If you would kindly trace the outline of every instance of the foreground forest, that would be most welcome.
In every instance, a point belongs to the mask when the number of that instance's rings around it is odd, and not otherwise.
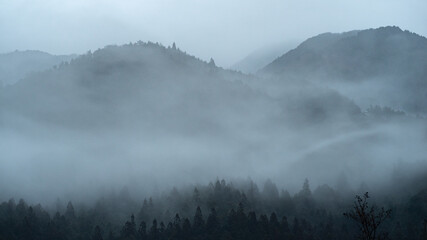
[[[353,204],[352,192],[340,192],[326,185],[321,185],[312,192],[308,179],[304,182],[301,190],[292,195],[286,190],[279,191],[275,184],[268,179],[261,190],[254,182],[248,180],[235,183],[218,180],[209,184],[183,188],[179,190],[175,188],[167,194],[146,198],[142,201],[136,201],[125,187],[119,194],[113,193],[98,200],[91,207],[81,203],[74,204],[70,201],[66,205],[58,199],[55,207],[46,210],[40,205],[29,205],[22,199],[17,202],[12,199],[0,205],[0,240],[27,239],[91,239],[95,240],[106,239],[148,239],[152,240],[163,239],[288,239],[355,239],[360,237],[364,239],[427,239],[426,227],[427,223],[427,187],[411,196],[404,197],[386,194],[371,197],[366,193],[361,193]],[[377,237],[367,238],[363,226],[376,232]],[[368,186],[361,186],[360,191]],[[364,224],[363,219],[370,221]]]

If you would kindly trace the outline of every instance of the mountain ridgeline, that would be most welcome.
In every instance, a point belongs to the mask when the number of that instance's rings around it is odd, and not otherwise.
[[[303,80],[307,80],[315,84],[329,87],[337,90],[364,106],[377,105],[387,106],[400,109],[414,113],[427,113],[426,97],[425,92],[427,88],[427,38],[408,31],[403,31],[397,27],[380,27],[382,28],[348,32],[339,34],[325,33],[311,38],[303,42],[296,48],[283,55],[259,71],[259,75],[264,75]]]
[[[3,96],[4,110],[42,123],[94,128],[107,125],[124,124],[135,124],[139,126],[152,121],[163,128],[185,129],[200,125],[199,131],[214,129],[222,125],[235,122],[237,128],[242,125],[254,124],[263,118],[273,120],[283,116],[283,122],[288,116],[284,113],[285,109],[289,111],[296,106],[295,101],[304,109],[288,115],[293,119],[297,114],[309,121],[318,119],[323,120],[331,116],[343,113],[350,115],[360,113],[358,107],[336,92],[323,89],[314,94],[308,93],[304,97],[296,96],[290,107],[291,101],[282,99],[276,99],[252,87],[245,83],[257,81],[255,77],[219,68],[213,62],[207,63],[189,55],[174,47],[167,48],[158,44],[141,42],[123,46],[111,46],[80,56],[69,63],[65,62],[57,68],[30,76],[14,85],[5,87]],[[332,109],[330,102],[342,102],[342,108]]]
[[[16,51],[4,54],[0,54],[0,85],[9,85],[13,84],[31,74],[34,73],[47,70],[63,62],[67,62],[78,56],[76,55],[52,55],[45,52],[37,51]]]
[[[46,121],[50,124],[62,124],[93,127],[97,125],[126,123],[151,119],[155,116],[160,117],[154,120],[168,121],[173,119],[173,125],[191,121],[194,125],[199,121],[214,125],[222,121],[216,116],[210,114],[217,109],[232,115],[239,113],[256,115],[253,111],[265,109],[257,106],[267,101],[254,91],[244,86],[241,82],[246,76],[216,67],[214,62],[206,63],[186,54],[175,48],[166,48],[157,44],[139,43],[122,46],[111,46],[80,56],[69,63],[64,63],[57,68],[34,75],[14,85],[5,88],[3,102],[8,103],[3,107],[9,111],[42,122]],[[188,112],[178,116],[181,112]]]

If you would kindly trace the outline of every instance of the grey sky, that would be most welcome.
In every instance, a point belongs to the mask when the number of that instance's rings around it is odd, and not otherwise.
[[[94,50],[109,44],[121,44],[140,40],[158,42],[168,46],[175,41],[177,46],[191,54],[206,60],[213,57],[220,66],[229,66],[257,48],[289,40],[302,39],[324,32],[336,32],[377,27],[387,25],[394,25],[427,36],[427,0],[321,0],[269,0],[265,1],[237,0],[118,0],[0,0],[0,52],[7,52],[15,50],[37,49],[56,54],[83,53],[90,49]]]

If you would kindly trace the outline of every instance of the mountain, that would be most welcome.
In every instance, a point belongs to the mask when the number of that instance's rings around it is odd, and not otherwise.
[[[296,47],[298,43],[291,41],[286,42],[265,47],[259,49],[251,53],[241,60],[231,66],[230,69],[231,69],[245,73],[253,74],[280,56],[284,53]]]
[[[221,124],[225,118],[244,114],[249,120],[267,114],[269,107],[260,107],[271,101],[242,83],[248,76],[216,67],[214,62],[206,63],[175,48],[167,48],[157,44],[140,42],[123,46],[109,46],[81,56],[52,69],[29,76],[12,85],[3,88],[3,110],[31,120],[51,125],[63,125],[68,127],[91,128],[106,126],[139,126],[152,124],[156,126],[166,128],[170,127],[176,130],[195,129],[199,125],[208,130]],[[259,110],[265,114],[259,114]]]
[[[26,51],[16,51],[4,54],[0,54],[0,84],[7,85],[14,84],[14,83],[32,73],[37,72],[43,71],[53,67],[63,62],[69,61],[78,55],[52,55],[48,53],[40,51],[32,51],[28,50]]]
[[[3,110],[46,124],[90,128],[117,125],[124,126],[149,125],[181,131],[190,129],[211,130],[217,128],[226,129],[232,127],[239,128],[246,125],[256,124],[283,116],[277,124],[282,125],[286,119],[291,121],[296,114],[295,106],[306,106],[298,118],[304,118],[309,121],[325,120],[333,116],[358,114],[358,107],[341,95],[329,90],[315,91],[304,90],[305,93],[296,95],[288,94],[286,98],[271,96],[259,89],[252,87],[248,83],[261,81],[254,77],[217,67],[213,61],[207,63],[187,54],[179,49],[162,46],[158,44],[138,42],[138,43],[121,46],[109,46],[81,56],[47,71],[34,74],[10,86],[5,87],[2,94]],[[344,105],[332,107],[331,103],[341,98]],[[318,104],[308,104],[314,100]]]
[[[29,194],[47,191],[62,192],[66,189],[72,192],[93,191],[95,186],[107,187],[129,185],[136,189],[154,188],[167,179],[175,184],[184,183],[196,178],[202,181],[212,179],[218,176],[243,177],[252,176],[275,178],[285,182],[311,175],[305,170],[316,172],[319,168],[303,168],[294,163],[308,159],[328,170],[313,181],[332,183],[341,172],[352,171],[351,180],[358,184],[368,173],[364,164],[374,159],[376,164],[381,163],[381,168],[392,169],[393,162],[388,160],[412,154],[413,148],[400,149],[396,147],[405,144],[418,147],[413,159],[426,154],[416,144],[425,146],[424,132],[418,130],[425,126],[415,120],[398,128],[392,136],[382,130],[382,123],[362,113],[358,105],[338,91],[315,84],[291,84],[281,77],[270,79],[241,73],[217,67],[213,61],[205,62],[174,47],[167,47],[153,43],[138,42],[121,46],[109,46],[83,55],[48,70],[29,75],[15,83],[0,88],[0,149],[3,157],[11,160],[12,166],[0,160],[0,169],[9,169],[1,175],[0,187],[6,195],[16,188],[29,189]],[[18,186],[9,184],[14,177],[7,174],[19,172],[23,179]],[[399,152],[382,153],[390,150],[390,141],[396,144],[391,146]],[[333,155],[343,144],[348,148]],[[353,156],[347,163],[341,160],[349,155]],[[420,128],[410,131],[415,124],[419,124]],[[58,189],[52,189],[51,182],[55,182]],[[400,119],[390,121],[397,124]],[[379,168],[369,167],[373,171]]]
[[[359,104],[364,107],[371,105],[383,105],[415,113],[427,113],[427,97],[425,93],[427,89],[427,38],[408,31],[404,31],[397,27],[381,27],[381,28],[347,32],[339,34],[327,33],[321,34],[305,41],[296,48],[286,53],[259,71],[258,74],[265,76],[272,76],[287,79],[297,79],[297,81],[306,81],[332,88],[353,99]]]

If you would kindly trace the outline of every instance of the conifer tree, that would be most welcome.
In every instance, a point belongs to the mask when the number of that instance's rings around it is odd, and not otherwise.
[[[258,223],[257,220],[256,213],[252,211],[248,213],[248,219],[247,223],[249,239],[259,239]]]
[[[198,187],[195,187],[193,192],[193,196],[192,198],[193,202],[196,206],[200,206],[201,204],[200,194],[198,189],[196,188]]]
[[[209,66],[212,67],[216,67],[215,61],[214,61],[212,57],[209,62]]]
[[[203,234],[204,230],[205,224],[202,213],[201,208],[198,206],[195,213],[193,220],[193,227],[192,227],[194,235],[196,236],[200,236]]]
[[[74,220],[76,216],[75,215],[74,207],[73,206],[71,202],[72,201],[68,202],[66,209],[65,216],[68,220]]]
[[[192,235],[192,229],[191,224],[188,218],[185,218],[182,225],[182,233],[181,235],[182,239],[190,239]]]
[[[270,215],[269,226],[269,232],[272,238],[273,239],[275,240],[280,239],[281,235],[280,234],[280,223],[279,223],[276,215],[274,212]]]
[[[94,229],[92,236],[92,238],[90,239],[95,240],[103,240],[103,239],[100,227],[97,225]]]
[[[158,240],[159,238],[159,230],[157,225],[157,221],[158,220],[154,219],[152,225],[150,229],[149,235],[149,239],[152,240]]]
[[[206,232],[211,236],[215,236],[217,235],[219,230],[220,230],[220,225],[215,208],[212,208],[210,213],[207,219],[206,226]]]
[[[141,240],[146,240],[147,238],[147,230],[146,223],[145,221],[141,221],[141,222],[139,226],[138,233]]]
[[[270,236],[269,231],[269,224],[267,216],[265,214],[261,214],[259,219],[258,226],[259,232],[261,237],[262,236],[264,238],[268,238],[268,240]]]

